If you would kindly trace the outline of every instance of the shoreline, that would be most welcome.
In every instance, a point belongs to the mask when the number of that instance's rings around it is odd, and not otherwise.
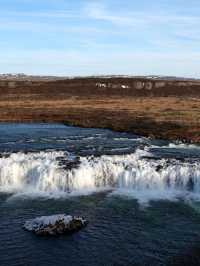
[[[0,121],[0,124],[6,123],[10,124],[18,124],[22,123],[27,124],[32,124],[36,123],[47,124],[47,123],[52,124],[61,124],[65,126],[68,126],[84,128],[90,128],[105,129],[115,131],[115,132],[128,133],[136,135],[140,137],[145,137],[147,138],[161,140],[166,141],[179,142],[187,144],[193,144],[200,145],[200,139],[197,135],[197,138],[188,137],[185,135],[187,131],[184,130],[188,128],[186,128],[179,126],[171,124],[164,124],[163,122],[162,126],[159,124],[152,126],[155,128],[152,130],[147,128],[143,129],[142,126],[135,129],[133,128],[128,128],[118,127],[114,125],[100,125],[90,123],[89,118],[85,121],[73,120],[68,121],[52,120],[41,120],[35,119],[37,120],[12,120]],[[172,132],[166,132],[165,128],[172,128]],[[157,128],[159,128],[159,132],[155,132]],[[141,120],[139,123],[142,124],[144,121]],[[184,132],[182,134],[178,133],[180,132]]]

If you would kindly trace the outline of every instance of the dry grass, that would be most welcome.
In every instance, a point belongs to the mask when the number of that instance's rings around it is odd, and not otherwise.
[[[66,95],[64,97],[50,98],[49,99],[41,98],[35,95],[29,95],[17,97],[7,95],[7,96],[0,100],[0,121],[65,121],[73,124],[82,126],[109,127],[118,130],[122,130],[136,132],[142,134],[166,138],[184,138],[190,141],[200,141],[200,98],[194,98],[160,97],[107,97],[103,96],[99,97],[82,97]]]

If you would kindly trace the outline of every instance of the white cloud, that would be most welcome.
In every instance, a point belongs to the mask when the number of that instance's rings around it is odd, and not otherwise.
[[[109,22],[118,26],[133,26],[138,24],[139,23],[143,23],[144,21],[144,20],[138,17],[139,18],[126,14],[117,14],[113,12],[110,12],[106,7],[106,6],[100,3],[96,3],[92,2],[94,3],[89,3],[85,5],[85,13],[88,17],[92,19],[105,21]]]
[[[110,9],[104,4],[97,2],[90,2],[85,5],[85,14],[90,18],[95,20],[99,20],[106,21],[119,26],[144,26],[148,27],[152,25],[155,26],[162,26],[163,24],[176,27],[178,26],[195,27],[200,26],[200,16],[189,16],[171,13],[162,11],[155,13],[157,14],[152,14],[147,11],[140,12],[142,11],[131,10],[123,11],[123,13],[118,10],[114,11]]]

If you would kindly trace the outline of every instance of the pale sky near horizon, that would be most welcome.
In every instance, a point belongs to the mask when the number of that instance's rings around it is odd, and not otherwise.
[[[101,0],[97,1],[85,0],[0,0],[0,73],[19,73],[49,75],[63,75],[67,76],[80,75],[124,74],[129,75],[168,75],[200,78],[200,0],[139,0]]]

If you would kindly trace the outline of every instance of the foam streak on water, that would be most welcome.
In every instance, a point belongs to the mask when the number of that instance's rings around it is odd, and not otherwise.
[[[137,197],[148,193],[154,197],[158,194],[164,197],[170,193],[175,192],[191,192],[197,195],[200,193],[200,166],[199,162],[182,162],[174,160],[170,162],[164,159],[154,160],[145,158],[152,155],[148,152],[137,149],[135,153],[128,155],[105,156],[97,157],[81,157],[77,167],[67,168],[63,165],[71,160],[70,156],[63,152],[50,152],[30,153],[26,154],[22,153],[14,153],[6,157],[0,158],[0,190],[4,192],[21,193],[40,193],[44,195],[49,195],[53,196],[75,194],[84,194],[90,192],[94,192],[100,189],[111,189],[116,192],[118,191],[129,194],[131,193]],[[62,166],[60,163],[62,160]]]

